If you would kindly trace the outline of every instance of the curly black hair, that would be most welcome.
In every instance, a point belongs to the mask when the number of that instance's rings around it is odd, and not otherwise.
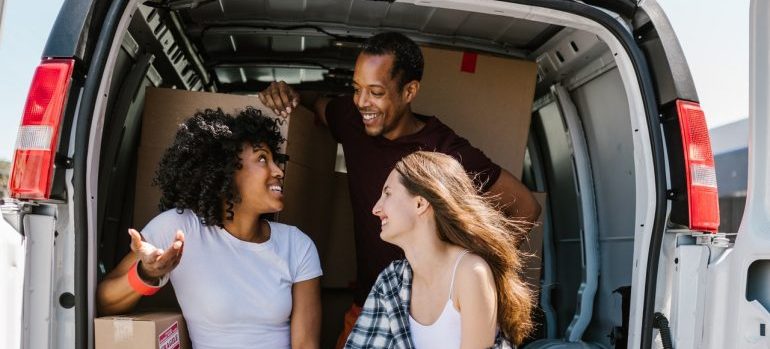
[[[400,33],[394,32],[383,32],[375,35],[366,40],[363,45],[361,54],[380,55],[392,54],[395,58],[390,73],[392,79],[399,78],[399,89],[401,89],[408,83],[415,80],[421,81],[424,69],[424,59],[421,51],[418,45],[408,37]]]
[[[240,199],[238,191],[234,184],[234,172],[242,167],[239,155],[245,145],[258,146],[264,143],[276,157],[283,138],[280,133],[279,120],[262,115],[260,110],[248,106],[233,117],[220,109],[199,111],[179,126],[172,145],[164,152],[152,183],[160,188],[162,195],[159,207],[161,211],[175,208],[179,211],[189,209],[195,213],[205,225],[216,225],[222,227],[225,220],[232,220],[234,215],[232,208]],[[222,211],[224,203],[226,215]]]

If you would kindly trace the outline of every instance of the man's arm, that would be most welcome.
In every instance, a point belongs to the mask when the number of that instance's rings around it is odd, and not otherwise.
[[[508,217],[525,219],[530,222],[535,223],[540,215],[541,208],[535,198],[527,187],[505,169],[501,169],[501,173],[497,180],[489,189],[487,193],[496,198],[496,200]]]

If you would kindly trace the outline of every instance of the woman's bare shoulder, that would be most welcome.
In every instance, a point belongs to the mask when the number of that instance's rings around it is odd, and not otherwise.
[[[494,276],[488,263],[481,257],[472,253],[468,253],[462,259],[458,265],[455,277],[454,291],[456,291],[455,304],[461,306],[461,304],[470,302],[477,303],[482,298],[489,298],[490,296],[494,299],[496,293],[495,286]]]
[[[483,281],[484,279],[493,277],[492,271],[488,263],[480,256],[473,253],[467,253],[460,261],[457,267],[457,276],[468,280],[466,281]]]

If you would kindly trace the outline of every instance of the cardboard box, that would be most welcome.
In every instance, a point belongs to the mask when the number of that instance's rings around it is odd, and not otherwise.
[[[108,316],[95,319],[95,349],[182,349],[191,348],[189,337],[184,319],[180,313],[170,312],[154,312],[132,315]]]
[[[518,178],[521,176],[526,145],[529,131],[536,79],[537,66],[535,62],[508,58],[427,47],[422,47],[425,68],[420,90],[412,104],[412,109],[419,114],[434,115],[477,148],[481,149],[488,157]],[[467,60],[467,55],[477,55],[472,65],[473,72],[461,70]]]
[[[331,210],[330,202],[333,188],[333,170],[325,171],[289,161],[286,168],[283,191],[284,195],[284,209],[276,215],[276,221],[291,225],[296,226],[313,240],[319,253],[321,260],[325,259],[325,253],[329,230],[329,217]]]
[[[323,287],[340,289],[347,288],[356,280],[356,252],[354,233],[353,212],[350,200],[347,174],[336,172],[334,176],[334,191],[330,206],[332,207],[330,216],[325,218],[329,225],[329,233],[327,241],[326,258],[322,259],[322,267],[325,272],[322,282]]]

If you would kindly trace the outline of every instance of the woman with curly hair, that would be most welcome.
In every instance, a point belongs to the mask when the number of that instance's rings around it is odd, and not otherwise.
[[[408,155],[399,161],[386,180],[379,200],[372,211],[381,221],[380,238],[403,249],[406,258],[392,263],[380,274],[346,343],[346,348],[438,348],[442,349],[509,348],[511,343],[520,344],[532,329],[531,314],[534,302],[531,292],[521,276],[521,254],[517,248],[518,239],[531,227],[530,223],[508,219],[491,204],[490,198],[479,195],[472,181],[458,161],[446,154],[419,151]]]
[[[217,110],[198,112],[181,125],[172,144],[163,155],[154,182],[162,192],[160,207],[163,212],[150,221],[140,234],[131,229],[131,252],[99,284],[97,295],[100,313],[116,314],[129,312],[142,296],[153,294],[170,278],[187,324],[194,348],[318,348],[320,332],[320,264],[317,251],[311,239],[295,227],[268,221],[263,217],[283,209],[282,183],[283,173],[275,161],[282,138],[276,121],[262,115],[257,109],[247,108],[234,117]]]

